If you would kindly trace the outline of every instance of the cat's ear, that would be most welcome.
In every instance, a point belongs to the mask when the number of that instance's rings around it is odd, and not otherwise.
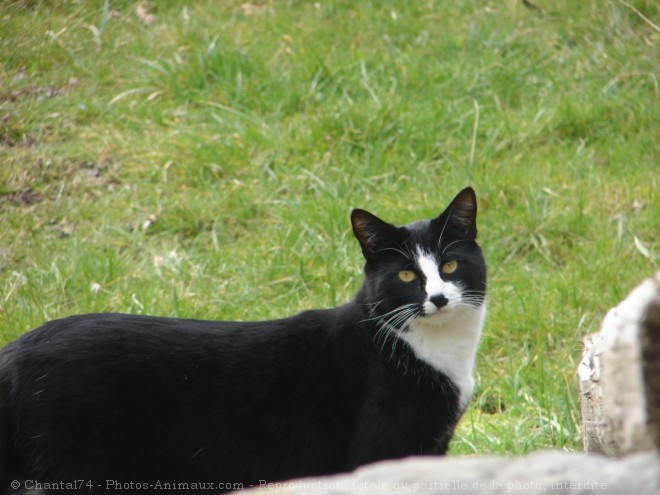
[[[456,196],[442,215],[435,220],[441,222],[442,226],[447,225],[464,238],[473,240],[476,239],[477,233],[476,216],[477,218],[477,204],[475,192],[471,187],[467,187]]]
[[[387,244],[389,244],[395,233],[396,227],[380,219],[374,215],[364,210],[358,209],[354,209],[351,214],[351,221],[354,233],[361,246],[364,255],[367,259],[371,258],[381,249]]]

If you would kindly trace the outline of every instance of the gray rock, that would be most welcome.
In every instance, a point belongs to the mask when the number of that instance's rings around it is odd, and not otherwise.
[[[400,461],[387,461],[363,467],[351,474],[319,478],[310,478],[270,484],[264,481],[246,493],[274,493],[280,495],[396,495],[415,494],[436,495],[454,493],[463,495],[512,494],[530,495],[541,494],[609,494],[660,495],[660,455],[656,452],[645,452],[618,459],[607,458],[598,455],[560,452],[541,452],[523,458],[513,459],[492,457],[454,458],[449,457],[427,458],[410,458]]]
[[[581,393],[582,427],[585,450],[617,456],[654,449],[658,440],[658,421],[660,417],[660,384],[658,362],[660,355],[660,272],[653,278],[647,279],[637,287],[619,304],[608,312],[598,333],[587,336],[582,361],[578,369]]]

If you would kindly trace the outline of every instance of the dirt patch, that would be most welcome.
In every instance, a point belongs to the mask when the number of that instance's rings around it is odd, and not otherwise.
[[[0,196],[0,201],[6,201],[14,205],[19,206],[27,206],[35,204],[42,200],[42,195],[38,192],[34,191],[30,188],[26,188],[20,191],[5,193]]]
[[[63,94],[67,94],[75,87],[79,86],[80,82],[78,78],[71,78],[67,84],[58,86],[54,85],[44,86],[27,85],[20,88],[9,90],[0,90],[0,102],[8,101],[13,102],[25,98],[33,97],[39,99],[48,99]],[[18,76],[14,76],[14,80],[22,80]]]

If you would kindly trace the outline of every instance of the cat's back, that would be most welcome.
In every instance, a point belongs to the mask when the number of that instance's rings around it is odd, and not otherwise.
[[[0,372],[5,373],[11,368],[20,373],[38,372],[42,366],[52,371],[57,368],[62,372],[83,370],[93,374],[96,370],[117,368],[128,369],[137,367],[143,369],[154,367],[166,369],[171,366],[231,368],[241,366],[247,371],[255,363],[263,364],[281,359],[285,353],[290,358],[297,354],[310,356],[315,349],[324,348],[327,352],[327,343],[332,337],[336,310],[318,310],[305,312],[288,318],[257,322],[223,321],[146,316],[118,313],[105,313],[78,315],[50,321],[24,335],[0,350]]]
[[[256,322],[209,320],[148,316],[119,313],[97,313],[72,316],[47,322],[37,328],[26,333],[0,351],[0,353],[48,352],[52,354],[93,350],[105,352],[147,349],[155,350],[162,347],[169,347],[173,350],[182,351],[188,346],[203,343],[207,346],[233,347],[244,345],[252,341],[276,341],[283,338],[304,335],[305,331],[324,331],[323,325],[318,325],[317,318],[300,315],[284,319]]]
[[[24,349],[34,346],[45,346],[57,349],[64,345],[91,343],[111,340],[120,341],[124,340],[142,344],[174,341],[178,339],[189,340],[206,337],[217,339],[227,338],[228,334],[254,327],[250,323],[135,315],[122,313],[92,313],[71,316],[46,322],[37,328],[26,333],[6,348],[19,347]]]

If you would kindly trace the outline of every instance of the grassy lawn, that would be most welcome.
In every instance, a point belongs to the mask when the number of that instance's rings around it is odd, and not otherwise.
[[[598,329],[605,312],[660,265],[660,51],[660,9],[654,0],[533,1],[534,9],[518,1],[254,1],[147,2],[140,10],[136,1],[8,1],[0,5],[0,344],[7,343],[45,320],[85,312],[113,311],[201,318],[254,320],[286,316],[307,308],[335,306],[352,298],[361,281],[362,258],[348,222],[351,207],[363,207],[397,224],[437,215],[463,186],[473,185],[480,201],[480,241],[489,263],[489,314],[477,364],[477,393],[452,445],[452,454],[523,453],[542,448],[581,449],[576,371],[583,336]]]

